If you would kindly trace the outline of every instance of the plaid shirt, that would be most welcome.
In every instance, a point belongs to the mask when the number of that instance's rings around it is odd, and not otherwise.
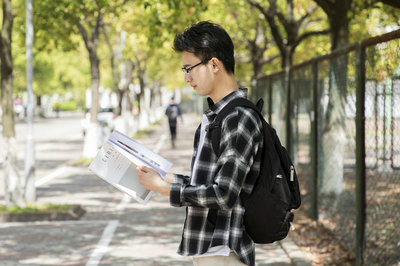
[[[172,206],[187,206],[182,238],[178,252],[179,254],[189,256],[204,254],[211,247],[222,245],[226,245],[237,254],[240,260],[248,265],[255,265],[255,245],[244,229],[243,220],[244,208],[239,196],[240,193],[250,194],[252,190],[260,169],[262,137],[262,125],[258,116],[253,110],[243,107],[236,107],[234,111],[223,120],[221,127],[220,154],[218,158],[213,150],[209,133],[205,137],[203,148],[199,151],[197,150],[200,132],[200,125],[195,134],[191,174],[193,181],[190,176],[175,175],[176,183],[171,184],[170,201]],[[239,89],[225,97],[214,105],[210,99],[208,99],[210,107],[205,113],[211,124],[219,111],[230,101],[239,97],[247,97],[247,89]],[[197,152],[200,152],[196,167],[193,170],[193,163]]]

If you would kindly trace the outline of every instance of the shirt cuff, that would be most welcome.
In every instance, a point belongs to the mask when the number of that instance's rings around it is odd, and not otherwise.
[[[189,184],[189,177],[187,176],[182,175],[178,174],[174,174],[175,183],[185,184]]]
[[[183,185],[178,183],[172,183],[174,184],[170,184],[170,204],[173,206],[177,207],[181,207],[182,205],[181,198],[181,194],[183,189]]]

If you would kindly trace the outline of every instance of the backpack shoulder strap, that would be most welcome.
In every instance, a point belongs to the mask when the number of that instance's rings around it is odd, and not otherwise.
[[[237,106],[241,106],[250,108],[254,110],[259,114],[260,118],[262,117],[261,111],[264,103],[265,102],[261,99],[258,100],[257,105],[254,105],[252,102],[245,98],[236,98],[229,102],[217,115],[214,121],[210,124],[208,128],[211,132],[211,139],[212,147],[218,158],[220,155],[219,147],[221,134],[221,127],[223,119],[233,111]]]

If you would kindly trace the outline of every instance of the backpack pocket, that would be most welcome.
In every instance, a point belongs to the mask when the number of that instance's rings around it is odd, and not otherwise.
[[[280,169],[273,182],[271,188],[271,196],[275,198],[277,201],[281,201],[287,206],[286,209],[289,209],[290,204],[291,200],[291,192],[285,176],[282,170],[283,169]]]
[[[293,221],[293,214],[288,209],[288,203],[280,200],[278,196],[271,193],[273,191],[267,191],[262,187],[258,187],[250,200],[246,202],[244,220],[244,224],[247,232],[254,242],[259,243],[272,243],[272,242],[284,239],[288,234],[290,227],[290,222]]]

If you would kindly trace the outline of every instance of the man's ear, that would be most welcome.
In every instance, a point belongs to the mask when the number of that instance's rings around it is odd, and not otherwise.
[[[223,66],[223,64],[218,58],[214,57],[210,60],[213,72],[215,73],[222,70]]]

